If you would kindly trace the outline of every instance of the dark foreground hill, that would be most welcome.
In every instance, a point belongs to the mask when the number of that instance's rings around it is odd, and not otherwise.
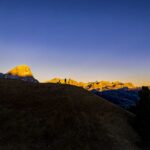
[[[129,122],[131,122],[134,117],[134,115],[124,110],[81,88],[68,85],[50,84],[35,84],[12,80],[6,80],[0,79],[0,150],[138,150],[138,149],[135,143],[139,140],[137,134],[132,128]]]

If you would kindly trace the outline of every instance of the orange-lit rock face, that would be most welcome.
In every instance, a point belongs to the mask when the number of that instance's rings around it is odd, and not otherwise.
[[[131,89],[136,87],[131,83],[123,83],[118,81],[112,82],[107,81],[93,82],[86,83],[80,82],[78,82],[74,80],[70,79],[66,79],[66,84],[68,84],[82,87],[89,90],[97,89],[101,91],[108,90],[114,90],[118,89],[125,88],[125,87]],[[55,78],[47,82],[54,83],[58,83],[65,84],[65,79],[57,78]]]
[[[15,75],[22,77],[32,77],[33,76],[31,71],[29,67],[26,65],[19,65],[21,66],[17,66],[8,72],[8,74]]]

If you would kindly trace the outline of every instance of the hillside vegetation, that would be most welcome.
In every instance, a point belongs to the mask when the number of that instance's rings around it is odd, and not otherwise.
[[[134,115],[116,106],[93,94],[87,91],[82,88],[68,85],[56,84],[49,83],[45,84],[39,84],[27,83],[22,81],[12,80],[0,79],[0,150],[101,150],[139,150],[135,143],[140,139],[130,125],[130,123],[134,119]]]

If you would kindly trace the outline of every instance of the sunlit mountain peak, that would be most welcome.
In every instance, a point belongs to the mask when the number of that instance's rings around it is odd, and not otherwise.
[[[31,71],[30,67],[24,64],[22,65],[17,66],[9,71],[8,74],[22,77],[32,77],[33,76]]]

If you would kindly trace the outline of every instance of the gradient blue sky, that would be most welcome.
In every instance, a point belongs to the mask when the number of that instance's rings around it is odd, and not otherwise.
[[[13,67],[20,64],[26,64],[30,66],[36,78],[42,81],[48,80],[54,77],[69,77],[81,81],[110,80],[131,81],[138,85],[150,85],[150,0],[52,0],[0,0],[0,72],[4,73]]]

